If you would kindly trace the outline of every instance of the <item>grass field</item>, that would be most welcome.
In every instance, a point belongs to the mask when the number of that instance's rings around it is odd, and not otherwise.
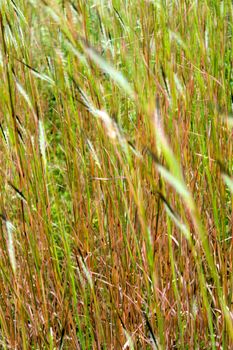
[[[233,148],[232,110],[233,100],[233,5],[231,0],[9,0],[0,0],[0,349],[99,349],[169,349],[233,349]]]

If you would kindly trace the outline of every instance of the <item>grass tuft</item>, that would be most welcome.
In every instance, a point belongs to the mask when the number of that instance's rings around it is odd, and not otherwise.
[[[0,349],[213,349],[233,349],[233,201],[232,101],[233,91],[232,48],[233,5],[231,0],[178,1],[106,0],[99,1],[65,0],[1,0],[0,6],[0,258]]]

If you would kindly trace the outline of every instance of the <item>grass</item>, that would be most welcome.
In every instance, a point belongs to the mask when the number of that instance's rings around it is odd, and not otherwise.
[[[233,85],[232,58],[233,38],[232,34],[233,6],[231,0],[176,1],[108,0],[62,0],[0,0],[0,174],[0,348],[8,349],[233,349],[233,231],[232,200],[233,186],[232,113]]]

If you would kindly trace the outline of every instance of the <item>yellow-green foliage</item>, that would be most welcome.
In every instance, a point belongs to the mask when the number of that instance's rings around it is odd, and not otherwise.
[[[232,149],[232,105],[233,97],[232,48],[233,5],[231,0],[123,0],[0,0],[0,304],[0,349],[9,349],[227,349],[233,349],[233,284]]]

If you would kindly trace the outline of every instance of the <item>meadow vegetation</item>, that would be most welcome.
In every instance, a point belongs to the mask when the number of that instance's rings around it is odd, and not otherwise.
[[[0,349],[131,349],[233,349],[233,221],[232,206],[233,181],[232,116],[233,91],[232,50],[233,4],[230,0],[0,0]]]

